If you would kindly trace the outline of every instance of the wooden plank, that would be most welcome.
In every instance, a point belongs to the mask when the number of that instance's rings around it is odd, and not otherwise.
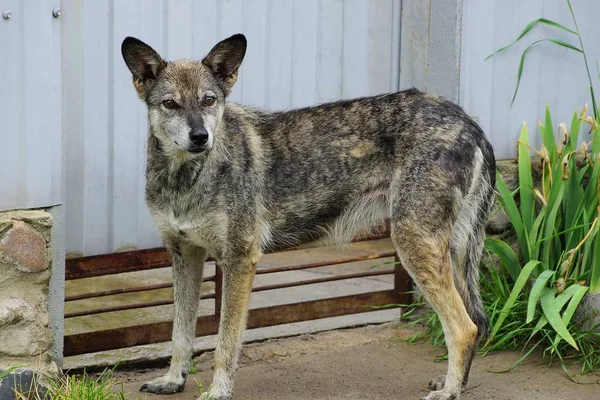
[[[68,280],[86,278],[111,274],[138,271],[167,267],[171,265],[171,260],[167,251],[162,248],[157,248],[153,249],[141,250],[118,253],[76,258],[66,260],[65,271],[65,279]]]
[[[316,300],[312,301],[253,309],[249,312],[247,328],[251,329],[336,316],[375,311],[371,306],[393,304],[400,304],[405,302],[405,297],[393,290],[375,292]],[[171,339],[172,321],[162,322],[64,336],[64,357],[70,356],[168,341]],[[196,336],[203,336],[218,333],[218,315],[198,317],[196,328]]]
[[[117,253],[68,259],[66,261],[66,280],[78,279],[122,273],[146,270],[167,267],[171,266],[171,261],[170,256],[164,248],[154,248],[156,249],[139,250]],[[331,259],[331,258],[315,262],[296,265],[283,266],[266,269],[258,269],[257,274],[261,274],[313,268],[329,265],[374,259],[393,256],[396,253],[393,251],[379,253],[358,255]]]

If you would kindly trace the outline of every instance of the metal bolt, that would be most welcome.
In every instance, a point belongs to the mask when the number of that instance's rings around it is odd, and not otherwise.
[[[12,12],[7,10],[2,13],[2,15],[3,19],[8,20],[12,17]]]
[[[54,18],[56,18],[60,17],[61,13],[61,9],[59,8],[55,8],[52,13]]]

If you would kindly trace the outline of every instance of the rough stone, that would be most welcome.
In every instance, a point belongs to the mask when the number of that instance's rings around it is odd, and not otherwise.
[[[49,257],[48,253],[47,242],[43,235],[38,232],[29,224],[23,221],[15,220],[11,229],[5,233],[0,245],[0,251],[4,256],[17,262],[18,269],[24,272],[39,272],[48,268],[49,264]]]
[[[11,220],[0,220],[0,239],[2,239],[2,238],[7,231],[11,229],[13,225],[13,221]]]
[[[23,299],[11,297],[0,301],[0,355],[17,356],[33,356],[41,354],[49,350],[52,344],[50,333],[47,328],[47,314],[42,307],[36,307],[30,303]]]
[[[56,376],[58,370],[50,355],[52,344],[52,337],[48,324],[47,298],[49,290],[48,285],[52,273],[50,245],[52,221],[51,215],[43,211],[21,210],[0,213],[0,370],[8,371],[15,366],[22,368],[17,371],[11,371],[8,376],[0,378],[0,400],[11,399],[15,382],[24,389],[28,389],[35,376],[39,376],[43,380],[45,376]]]
[[[590,331],[595,330],[596,332],[600,332],[600,293],[587,293],[583,298],[577,309],[575,317],[576,321],[578,321],[583,331]]]
[[[52,338],[48,327],[38,323],[21,323],[4,327],[0,332],[0,356],[4,355],[11,356],[36,356],[50,350],[52,343]]]
[[[36,312],[31,304],[25,300],[13,297],[10,297],[6,299],[0,299],[0,328],[6,325],[18,323],[22,321],[34,321],[35,319]]]
[[[52,344],[50,334],[47,328],[47,315],[44,309],[37,308],[25,300],[12,297],[0,301],[0,354],[12,356],[31,355],[39,355],[49,350]]]
[[[19,370],[11,372],[7,372],[0,370],[0,376],[6,374],[3,379],[0,379],[0,400],[14,400],[18,398],[14,391],[16,391],[27,398],[44,398],[44,394],[47,390],[43,386],[39,384],[40,380],[35,372],[29,369]],[[41,396],[36,396],[36,393]]]

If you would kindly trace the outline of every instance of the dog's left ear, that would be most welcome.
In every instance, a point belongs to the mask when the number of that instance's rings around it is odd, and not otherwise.
[[[209,68],[210,68],[217,78],[224,83],[227,92],[226,95],[229,94],[229,91],[237,80],[238,71],[245,55],[247,45],[247,41],[244,35],[240,34],[236,34],[216,44],[206,57],[201,62]]]

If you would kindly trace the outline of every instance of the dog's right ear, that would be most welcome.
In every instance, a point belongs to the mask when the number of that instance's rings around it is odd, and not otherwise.
[[[134,85],[141,99],[145,100],[147,95],[154,85],[160,72],[167,64],[160,56],[157,52],[148,45],[138,39],[131,37],[126,37],[122,44],[121,51],[125,62],[133,75],[134,81]]]
[[[247,41],[244,35],[240,34],[236,34],[223,40],[214,46],[206,57],[201,61],[204,65],[210,68],[219,81],[223,83],[226,96],[234,84],[237,80],[239,68],[245,55],[247,45]]]

